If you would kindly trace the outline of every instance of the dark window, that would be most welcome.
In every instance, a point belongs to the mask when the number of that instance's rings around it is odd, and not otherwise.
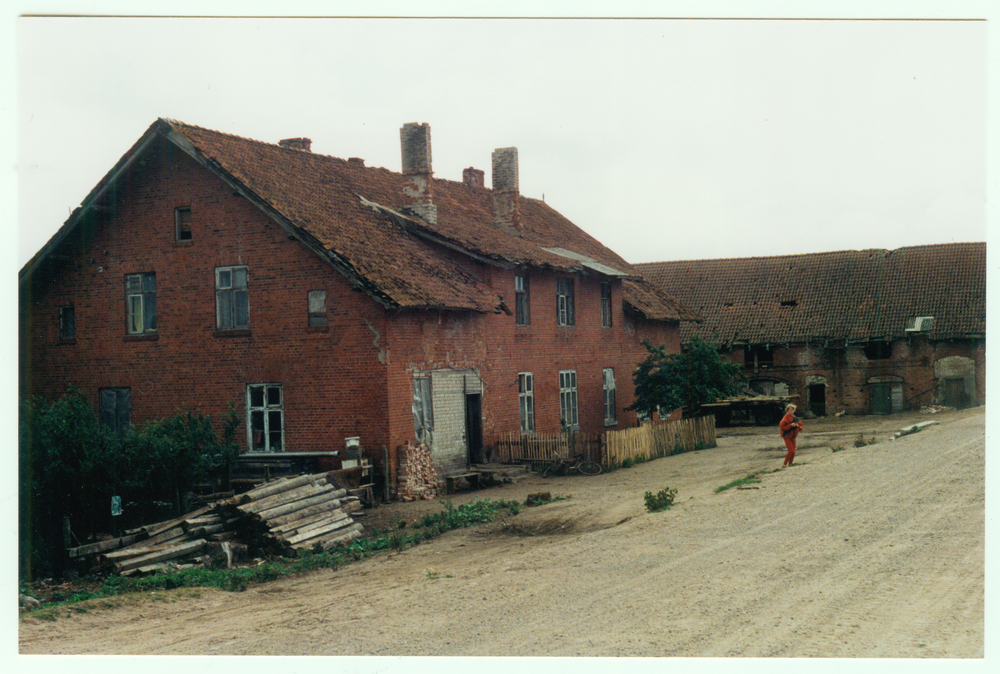
[[[557,325],[562,326],[570,326],[574,325],[574,304],[573,279],[557,279]]]
[[[308,291],[308,323],[310,327],[323,327],[327,326],[327,317],[326,294],[325,290]]]
[[[75,311],[74,306],[61,306],[59,309],[59,335],[61,340],[70,340],[75,338]]]
[[[191,218],[191,211],[190,207],[175,208],[175,232],[177,241],[188,241],[192,240]]]
[[[282,388],[280,384],[254,384],[247,387],[248,415],[248,440],[250,451],[265,452],[279,452],[284,450],[283,433],[283,403]]]
[[[773,353],[770,346],[762,345],[748,345],[744,350],[745,366],[753,369],[773,367]]]
[[[605,282],[601,284],[601,300],[602,322],[602,327],[612,327],[612,306],[611,283]]]
[[[248,289],[247,291],[248,271],[246,266],[239,267],[220,267],[215,270],[216,282],[217,326],[219,330],[244,329],[249,327]]]
[[[530,294],[529,279],[527,275],[515,275],[515,305],[516,325],[530,325]]]
[[[131,425],[131,392],[129,388],[101,388],[99,392],[99,413],[101,421],[111,430],[120,433],[128,429]]]
[[[882,360],[891,358],[892,352],[892,343],[885,341],[871,341],[866,344],[864,348],[864,353],[869,360]]]
[[[155,274],[151,273],[142,273],[126,275],[126,293],[128,320],[128,333],[133,334],[143,334],[155,332],[157,328],[156,305],[156,289]]]

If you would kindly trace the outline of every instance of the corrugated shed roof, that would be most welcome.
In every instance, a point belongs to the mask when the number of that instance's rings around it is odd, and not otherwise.
[[[877,249],[769,257],[645,263],[634,265],[645,277],[699,313],[704,320],[700,325],[682,325],[682,339],[686,341],[696,334],[713,344],[752,343],[786,343],[822,339],[858,341],[905,338],[908,320],[917,316],[933,316],[932,340],[985,334],[986,243],[960,243],[901,248],[893,251]]]

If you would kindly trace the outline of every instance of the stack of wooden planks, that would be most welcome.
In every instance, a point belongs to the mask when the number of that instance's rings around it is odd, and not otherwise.
[[[94,561],[98,567],[122,575],[139,575],[198,566],[230,566],[239,559],[272,556],[295,556],[298,550],[316,548],[328,551],[338,543],[359,537],[363,528],[349,516],[363,507],[358,498],[332,484],[327,472],[272,480],[243,494],[203,506],[181,517],[126,532],[126,536],[68,550],[70,558]]]

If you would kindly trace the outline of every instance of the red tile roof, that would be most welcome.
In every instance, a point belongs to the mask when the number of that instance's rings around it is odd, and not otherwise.
[[[340,270],[360,288],[388,307],[417,307],[469,310],[487,312],[506,308],[504,298],[444,252],[447,247],[494,264],[571,271],[608,267],[626,277],[624,299],[631,308],[654,320],[689,320],[696,317],[675,299],[648,285],[627,262],[540,200],[520,197],[521,236],[515,236],[493,225],[493,190],[448,180],[432,179],[433,201],[437,208],[437,222],[432,224],[404,211],[404,175],[386,169],[240,137],[160,118],[85,199],[83,211],[157,138],[166,138],[222,178]],[[561,248],[592,260],[596,265],[549,251],[545,248]],[[51,251],[63,234],[62,230],[35,258]],[[62,229],[71,228],[78,218],[76,212]],[[22,270],[22,277],[33,267],[35,259]]]
[[[705,321],[699,325],[682,325],[682,341],[696,334],[713,344],[752,343],[787,343],[823,340],[856,341],[906,338],[908,321],[917,316],[933,316],[932,340],[985,334],[985,311],[986,243],[958,243],[884,250],[878,249],[770,257],[645,263],[634,265],[645,277],[701,314]]]

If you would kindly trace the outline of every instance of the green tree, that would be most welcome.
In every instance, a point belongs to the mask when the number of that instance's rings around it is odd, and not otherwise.
[[[668,353],[663,345],[655,346],[647,340],[643,343],[650,355],[637,367],[633,375],[635,386],[635,402],[629,409],[650,415],[658,407],[664,411],[682,408],[693,411],[705,403],[738,394],[747,381],[737,364],[725,362],[721,359],[717,350],[699,337],[695,336],[689,343],[687,350],[681,353]]]

